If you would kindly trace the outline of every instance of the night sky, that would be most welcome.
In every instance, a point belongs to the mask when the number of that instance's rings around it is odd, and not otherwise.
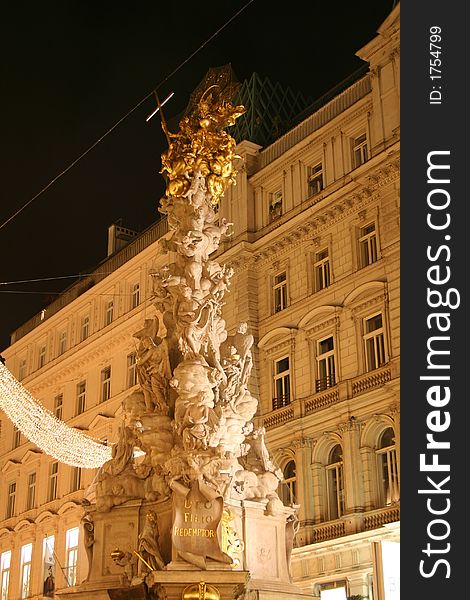
[[[158,89],[160,98],[176,92],[164,110],[168,118],[183,111],[191,94],[209,68],[230,63],[241,82],[254,72],[317,99],[363,64],[354,53],[371,38],[393,7],[393,0],[342,1],[321,3],[303,0],[278,4],[264,0],[248,0],[185,2],[82,0],[49,0],[45,2],[19,1],[1,4],[1,178],[0,225],[71,164],[155,88],[242,7],[249,5],[220,33]],[[144,102],[71,169],[0,230],[0,351],[9,345],[9,333],[47,305],[60,292],[75,279],[1,285],[5,282],[89,273],[106,255],[108,226],[122,217],[122,224],[142,231],[158,218],[157,205],[165,187],[160,171],[160,154],[167,148],[158,116],[147,123],[146,118],[156,105],[152,96]]]

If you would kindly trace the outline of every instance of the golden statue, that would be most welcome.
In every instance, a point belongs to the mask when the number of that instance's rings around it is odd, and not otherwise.
[[[233,105],[229,100],[223,99],[217,91],[218,85],[211,85],[201,96],[192,112],[181,119],[178,133],[171,133],[162,119],[162,126],[169,142],[169,149],[162,154],[162,172],[167,178],[166,198],[162,205],[165,213],[165,203],[169,203],[171,198],[183,197],[188,191],[194,176],[198,172],[204,176],[213,206],[218,203],[226,188],[235,181],[236,172],[231,161],[239,157],[235,152],[236,142],[224,129],[235,124],[236,119],[245,113],[246,109],[241,105]]]

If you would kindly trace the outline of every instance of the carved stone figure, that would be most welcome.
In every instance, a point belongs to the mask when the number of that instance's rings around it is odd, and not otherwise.
[[[137,354],[136,364],[138,380],[142,388],[147,409],[163,414],[167,414],[168,410],[168,383],[171,377],[171,372],[167,342],[163,339],[159,338],[157,343],[149,336],[145,336],[141,338]]]
[[[88,581],[90,575],[93,558],[94,532],[94,524],[92,516],[88,512],[88,514],[85,513],[81,520],[83,530],[84,538],[84,544],[87,557],[88,561],[88,573],[84,581]]]
[[[111,553],[111,557],[116,564],[124,569],[123,583],[130,585],[137,573],[137,559],[136,555],[131,552],[127,550],[122,551],[117,548]]]
[[[139,537],[138,552],[150,566],[152,570],[165,570],[165,564],[161,555],[160,549],[158,541],[159,533],[156,513],[153,511],[149,511],[146,516],[146,519],[144,527]],[[148,568],[143,561],[139,561],[138,573],[148,572]]]
[[[289,515],[286,522],[286,558],[289,576],[292,581],[291,564],[291,557],[294,546],[295,537],[300,527],[300,523],[296,513],[292,513],[294,514]]]

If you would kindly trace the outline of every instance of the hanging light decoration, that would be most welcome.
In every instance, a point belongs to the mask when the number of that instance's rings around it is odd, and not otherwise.
[[[0,360],[0,408],[26,437],[48,455],[63,463],[82,468],[98,468],[111,458],[111,448],[60,420],[29,393]]]

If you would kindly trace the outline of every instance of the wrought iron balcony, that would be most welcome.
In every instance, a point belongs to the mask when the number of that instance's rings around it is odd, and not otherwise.
[[[327,378],[317,379],[316,382],[316,393],[320,392],[328,388],[335,386],[336,384],[335,374],[333,372],[332,374],[326,377]]]
[[[289,405],[291,401],[290,398],[290,394],[285,394],[281,396],[276,398],[272,398],[272,410],[276,410],[285,406]]]

